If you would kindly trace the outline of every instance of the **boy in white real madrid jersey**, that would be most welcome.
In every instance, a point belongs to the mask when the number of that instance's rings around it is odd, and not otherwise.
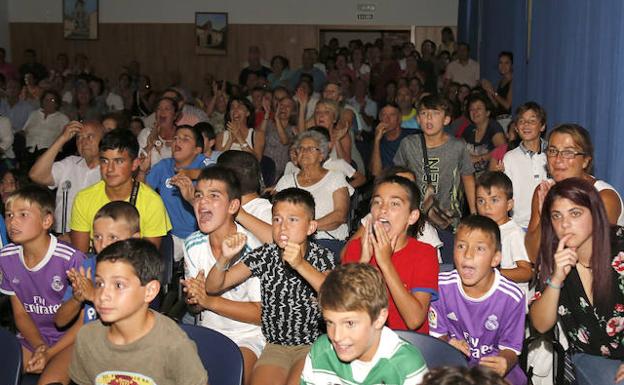
[[[198,225],[200,230],[193,233],[184,241],[184,253],[185,279],[183,283],[187,298],[187,302],[197,314],[195,318],[196,324],[213,329],[224,334],[235,342],[240,348],[244,362],[244,384],[250,384],[252,370],[265,345],[265,341],[260,326],[261,303],[260,282],[258,278],[252,277],[235,286],[216,295],[208,295],[205,290],[205,281],[206,275],[222,255],[222,246],[225,239],[234,234],[241,233],[246,235],[246,243],[239,257],[262,245],[250,232],[235,222],[235,217],[240,207],[241,197],[241,187],[233,171],[219,166],[202,170],[196,185],[193,205]]]
[[[80,325],[75,325],[67,330],[59,330],[54,323],[55,313],[63,302],[63,296],[69,284],[65,271],[81,266],[85,257],[83,253],[60,241],[49,233],[53,220],[55,201],[49,190],[39,186],[27,186],[11,194],[6,203],[6,223],[9,237],[14,241],[0,250],[0,292],[10,296],[14,318],[22,348],[24,371],[31,373],[41,373],[40,382],[45,384],[54,382],[66,384],[70,381],[67,371],[71,357],[71,346]]]
[[[339,267],[330,273],[321,287],[319,294],[319,302],[327,327],[327,334],[320,337],[313,345],[307,357],[299,385],[352,384],[395,384],[399,385],[420,384],[427,371],[425,361],[417,348],[402,339],[390,329],[384,326],[388,315],[388,294],[383,278],[376,268],[367,264],[350,263]]]

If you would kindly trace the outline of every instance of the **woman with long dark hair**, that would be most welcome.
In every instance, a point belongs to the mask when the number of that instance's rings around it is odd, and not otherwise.
[[[545,198],[541,214],[541,235],[540,254],[537,261],[538,271],[538,293],[529,313],[532,324],[540,334],[549,331],[559,319],[570,345],[571,358],[575,368],[577,380],[580,385],[593,384],[624,383],[624,366],[621,361],[624,355],[624,253],[616,247],[612,251],[609,220],[601,197],[591,181],[579,178],[569,178],[555,184]]]

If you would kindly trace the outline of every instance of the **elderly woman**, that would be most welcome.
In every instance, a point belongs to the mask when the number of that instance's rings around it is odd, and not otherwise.
[[[348,184],[343,174],[323,168],[323,161],[327,158],[329,145],[326,137],[315,131],[311,130],[299,134],[295,142],[298,163],[300,170],[293,174],[284,175],[277,183],[275,190],[280,191],[287,188],[296,187],[309,191],[314,197],[316,205],[316,220],[318,221],[317,238],[319,244],[330,249],[337,257],[348,235],[347,217],[349,209],[350,197],[354,189]]]
[[[69,121],[68,117],[59,110],[61,103],[60,95],[56,91],[48,90],[43,92],[40,100],[41,108],[32,112],[29,116],[23,128],[26,140],[26,147],[30,148],[31,152],[37,149],[47,149],[61,133],[64,127]]]
[[[548,144],[546,151],[548,173],[553,178],[542,182],[534,191],[531,206],[531,215],[525,240],[525,244],[529,257],[532,262],[536,261],[540,244],[542,208],[546,195],[552,186],[561,181],[570,178],[580,178],[589,182],[596,188],[605,207],[608,220],[610,224],[624,226],[624,216],[623,203],[621,197],[614,187],[604,181],[597,179],[592,175],[593,146],[588,130],[576,124],[563,124],[554,128],[549,135]]]

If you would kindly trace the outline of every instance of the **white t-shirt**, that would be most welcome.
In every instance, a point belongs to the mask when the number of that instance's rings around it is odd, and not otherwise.
[[[14,140],[14,135],[10,119],[4,116],[0,116],[0,149],[2,152],[4,158],[13,159],[15,158],[12,145]]]
[[[311,193],[314,198],[316,207],[315,214],[315,219],[321,218],[334,211],[334,202],[331,195],[337,190],[344,187],[348,189],[350,195],[352,195],[354,190],[352,186],[347,183],[344,175],[334,171],[328,171],[326,175],[318,182],[313,185],[304,187],[300,186],[296,180],[297,173],[284,175],[278,182],[275,189],[278,192],[287,188],[296,187],[303,189]],[[316,239],[330,239],[345,240],[348,235],[348,225],[345,222],[334,230],[326,231],[317,231]]]
[[[531,153],[519,146],[512,150],[506,153],[503,159],[504,169],[504,173],[512,180],[514,205],[512,218],[515,222],[523,228],[527,228],[531,217],[531,208],[532,198],[536,187],[543,181],[547,179],[546,161],[546,156],[544,152],[536,153]]]
[[[510,220],[499,227],[501,235],[502,251],[502,257],[500,265],[501,269],[509,269],[517,267],[517,261],[525,261],[530,263],[524,242],[525,234],[524,230],[513,220]],[[523,291],[527,300],[530,298],[529,293],[529,287],[528,282],[523,282],[521,283],[515,282]]]
[[[216,262],[209,243],[209,235],[204,234],[200,231],[196,231],[184,240],[184,261],[185,277],[196,277],[202,269],[207,275]],[[205,310],[196,316],[197,324],[213,329],[225,335],[238,344],[243,340],[255,339],[264,341],[260,326],[233,320],[208,310]],[[261,302],[260,280],[255,277],[250,277],[245,281],[221,294],[222,298],[239,302]],[[253,235],[237,223],[237,231],[247,236],[247,243],[241,254],[248,252],[262,245]]]
[[[339,159],[328,158],[323,164],[323,168],[324,168],[330,171],[334,171],[343,174],[347,178],[352,178],[356,171],[351,165],[342,159],[338,158]],[[290,174],[297,173],[301,170],[291,162],[288,162],[285,168],[284,175],[288,175]]]
[[[241,206],[243,209],[250,214],[264,222],[270,225],[272,224],[272,205],[270,201],[266,199],[257,197]]]
[[[122,111],[124,108],[124,103],[123,98],[119,95],[111,91],[110,91],[107,96],[105,101],[108,108],[112,111]]]
[[[599,192],[606,189],[610,189],[614,191],[618,197],[620,204],[620,209],[621,211],[619,216],[617,220],[617,225],[622,226],[624,226],[624,204],[620,195],[616,189],[613,186],[606,182],[602,180],[596,180],[594,184],[594,186]]]
[[[88,166],[84,158],[77,156],[69,156],[61,160],[53,163],[51,173],[54,184],[48,187],[51,189],[57,189],[56,196],[56,207],[54,216],[55,220],[54,227],[54,231],[61,233],[70,231],[71,216],[74,199],[79,191],[100,181],[101,177],[100,168],[97,166],[91,169]],[[67,181],[70,185],[67,191],[66,225],[64,231],[62,228],[63,204],[63,187]]]
[[[163,144],[159,147],[154,146],[151,150],[150,154],[150,162],[152,167],[161,160],[172,157],[172,151],[171,146],[166,145],[164,139],[159,136],[159,139]],[[152,131],[152,126],[147,126],[142,129],[137,138],[141,151],[143,151],[147,145],[147,140]]]
[[[471,59],[469,59],[466,65],[461,64],[459,60],[455,60],[448,64],[444,77],[452,81],[456,82],[460,84],[466,84],[472,87],[476,86],[480,77],[480,68],[479,63]]]
[[[64,127],[69,121],[68,117],[60,111],[58,111],[47,116],[45,116],[41,108],[32,112],[29,116],[24,126],[24,130],[26,141],[26,146],[31,148],[48,149],[51,145],[61,133]]]

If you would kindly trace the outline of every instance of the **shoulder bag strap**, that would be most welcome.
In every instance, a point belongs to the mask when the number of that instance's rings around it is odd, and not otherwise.
[[[421,144],[423,156],[423,165],[425,176],[428,185],[432,183],[429,163],[428,154],[427,150],[426,143],[423,131],[420,131],[419,135],[420,137]]]
[[[129,202],[131,205],[136,206],[136,202],[137,200],[140,183],[139,181],[135,180],[133,184]]]

